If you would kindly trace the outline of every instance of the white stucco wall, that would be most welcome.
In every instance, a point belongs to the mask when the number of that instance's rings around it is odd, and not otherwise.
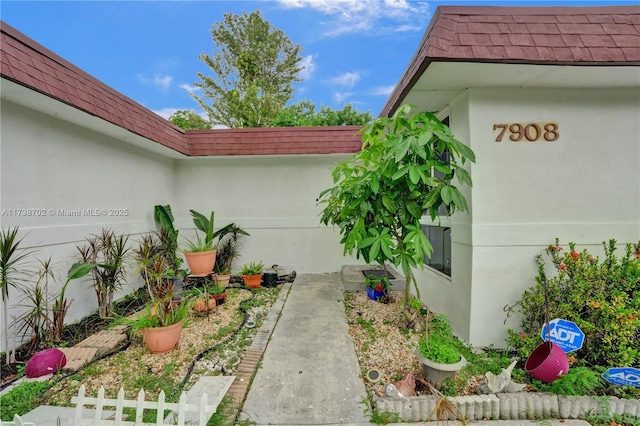
[[[182,237],[193,237],[193,225],[189,208],[208,215],[212,209],[216,211],[216,229],[233,221],[252,235],[245,238],[241,256],[233,267],[236,272],[245,262],[262,260],[266,265],[279,264],[287,272],[336,272],[345,264],[359,263],[351,258],[343,258],[338,231],[319,224],[321,207],[315,203],[319,193],[332,185],[330,168],[349,155],[233,157],[176,160],[7,101],[3,101],[1,119],[1,171],[0,224],[1,228],[20,226],[20,236],[24,238],[23,248],[33,249],[36,255],[30,262],[31,267],[38,266],[34,258],[45,259],[51,256],[61,276],[61,282],[50,293],[58,292],[70,265],[80,260],[76,246],[84,244],[86,237],[100,232],[102,227],[112,228],[118,233],[130,234],[129,245],[134,249],[141,233],[154,230],[153,209],[154,204],[171,204]],[[67,322],[74,322],[95,311],[97,304],[90,280],[86,278],[70,283],[66,297],[75,299],[67,317]],[[20,307],[21,292],[10,289],[10,315],[17,316],[26,309]],[[130,282],[122,291],[122,296],[140,285],[135,273],[135,265],[131,261]],[[127,209],[126,215],[113,216],[108,213],[113,210]],[[87,210],[108,212],[94,216],[84,214]],[[26,216],[22,209],[37,210],[37,215]],[[186,247],[186,240],[181,240],[182,249]]]
[[[518,318],[512,317],[504,326],[505,314],[502,307],[518,300],[524,290],[533,284],[536,271],[535,257],[558,237],[565,246],[570,241],[599,254],[602,242],[614,237],[619,243],[636,242],[640,239],[640,142],[640,92],[638,88],[616,89],[501,89],[469,89],[466,96],[452,103],[452,128],[459,139],[469,144],[476,153],[477,163],[472,166],[473,189],[471,223],[471,252],[453,248],[452,261],[455,266],[449,291],[443,294],[438,287],[426,293],[436,301],[433,308],[450,316],[459,334],[475,345],[504,345],[506,329],[519,327]],[[494,123],[557,122],[560,137],[554,142],[510,142],[506,136],[503,142],[495,142],[498,132],[493,130]],[[465,115],[456,117],[455,112],[465,110],[465,102],[468,109],[468,141],[464,125],[456,121]],[[456,271],[465,261],[471,265],[472,275]],[[467,229],[453,223],[454,240]],[[459,311],[470,300],[468,315]]]
[[[51,257],[61,276],[61,286],[70,264],[80,260],[76,246],[84,243],[86,237],[99,232],[102,227],[113,228],[118,233],[131,234],[130,245],[134,245],[139,233],[154,230],[153,204],[172,202],[176,191],[173,177],[175,161],[42,114],[3,100],[1,119],[1,198],[0,203],[2,228],[20,226],[20,235],[25,238],[22,247],[33,249],[35,254],[29,263],[32,268],[38,266],[34,258],[43,259]],[[67,297],[75,299],[67,317],[68,322],[76,321],[97,309],[96,297],[88,278],[72,282],[68,287]],[[21,294],[11,288],[9,298],[11,306],[10,315],[19,315]],[[82,209],[104,209],[107,213],[94,216],[83,215]],[[28,216],[13,209],[39,209],[38,216]],[[127,214],[122,216],[109,215],[112,209],[128,209]],[[132,279],[131,284],[123,289],[122,295],[139,286],[138,282]],[[63,215],[62,210],[79,211],[79,215]],[[135,266],[129,268],[133,275]],[[123,214],[113,210],[111,214]],[[60,290],[58,285],[52,292]]]
[[[343,264],[356,263],[353,259],[343,257],[338,230],[319,224],[321,208],[316,202],[319,193],[333,185],[329,169],[337,163],[350,157],[343,155],[325,155],[321,156],[266,156],[190,159],[178,162],[176,180],[179,187],[177,204],[174,208],[181,228],[193,228],[188,209],[193,209],[208,216],[213,209],[216,213],[216,229],[233,221],[252,235],[243,239],[241,255],[234,264],[233,271],[238,271],[245,262],[263,261],[267,267],[276,264],[283,266],[286,272],[313,273],[339,271]]]

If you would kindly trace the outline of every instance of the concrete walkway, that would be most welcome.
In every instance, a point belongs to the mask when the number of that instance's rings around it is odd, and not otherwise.
[[[348,333],[343,301],[344,288],[339,274],[317,274],[313,275],[299,275],[296,279],[264,355],[261,366],[258,370],[248,393],[241,418],[252,421],[259,425],[302,425],[368,423],[370,409],[368,405],[365,386],[360,376],[360,369],[352,342]]]

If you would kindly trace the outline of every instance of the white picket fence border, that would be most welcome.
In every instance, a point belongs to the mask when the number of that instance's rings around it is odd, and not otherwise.
[[[157,401],[145,401],[145,394],[144,389],[140,389],[137,400],[125,400],[124,391],[121,387],[116,399],[104,398],[104,387],[100,387],[97,398],[86,397],[84,384],[79,388],[78,397],[73,397],[71,402],[76,405],[75,414],[72,425],[77,426],[105,426],[120,425],[124,426],[155,425],[168,425],[185,426],[185,417],[187,412],[196,412],[199,416],[198,425],[205,426],[209,418],[206,413],[217,407],[207,405],[207,394],[203,393],[198,404],[191,404],[186,402],[186,393],[182,391],[178,403],[165,403],[165,392],[161,391]],[[157,409],[157,415],[155,423],[142,423],[144,410]],[[125,408],[136,408],[135,421],[123,421],[123,409]],[[170,410],[177,414],[177,423],[164,423],[164,410]],[[104,407],[115,407],[115,419],[102,419]],[[95,412],[93,418],[82,418],[83,410],[87,406],[95,406]]]
[[[14,413],[14,417],[12,421],[0,421],[0,425],[5,426],[35,426],[35,424],[31,422],[24,422],[19,415],[15,414]]]

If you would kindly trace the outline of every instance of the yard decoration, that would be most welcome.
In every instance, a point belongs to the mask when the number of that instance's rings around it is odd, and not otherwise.
[[[455,175],[461,185],[472,185],[470,173],[461,166],[468,160],[475,161],[475,156],[472,150],[454,137],[449,128],[430,112],[420,112],[413,115],[414,106],[402,105],[391,118],[381,117],[361,130],[363,143],[361,150],[348,160],[337,165],[332,172],[334,186],[321,192],[318,199],[320,204],[325,204],[320,222],[326,225],[337,225],[340,229],[345,254],[362,255],[368,263],[376,262],[384,265],[386,261],[401,267],[406,279],[405,300],[410,300],[410,288],[412,281],[418,291],[411,268],[424,266],[424,257],[431,255],[433,248],[421,229],[421,218],[428,212],[433,219],[437,217],[440,207],[444,204],[447,215],[468,210],[466,199],[452,182]]]

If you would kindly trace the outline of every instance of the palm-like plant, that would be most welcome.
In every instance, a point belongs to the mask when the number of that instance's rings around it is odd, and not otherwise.
[[[230,223],[213,234],[214,238],[218,237],[216,260],[214,267],[214,272],[220,274],[228,273],[231,269],[234,258],[239,255],[240,239],[243,236],[247,236],[251,235],[239,227],[234,223]]]
[[[10,227],[0,232],[0,291],[2,292],[3,308],[4,339],[6,354],[6,363],[9,364],[10,360],[10,352],[16,348],[9,348],[8,317],[8,307],[9,287],[18,287],[23,278],[23,273],[20,269],[22,262],[32,253],[29,251],[22,251],[19,247],[23,239],[18,239],[19,226],[12,228]]]
[[[84,263],[93,264],[93,286],[98,300],[99,312],[101,317],[107,317],[113,309],[113,299],[114,295],[121,287],[125,277],[125,264],[126,256],[130,249],[127,247],[128,237],[124,235],[116,236],[113,230],[103,228],[100,234],[87,239],[87,244],[83,246],[78,246],[77,248]]]

